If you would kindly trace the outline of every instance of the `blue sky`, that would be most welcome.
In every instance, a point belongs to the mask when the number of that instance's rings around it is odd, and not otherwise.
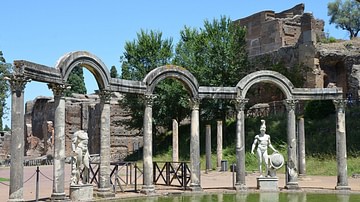
[[[0,16],[0,48],[7,62],[11,63],[15,60],[25,60],[53,67],[58,59],[63,55],[71,51],[84,50],[91,52],[101,59],[109,69],[114,64],[120,72],[120,65],[119,58],[123,54],[125,42],[136,39],[136,35],[141,29],[162,31],[164,38],[173,38],[174,44],[177,42],[180,30],[183,29],[184,25],[198,28],[202,26],[205,19],[211,20],[225,15],[233,20],[245,17],[264,10],[271,10],[278,12],[288,9],[300,3],[305,3],[305,12],[311,12],[316,18],[324,20],[326,24],[324,31],[339,39],[349,39],[346,31],[336,29],[334,25],[329,25],[329,18],[327,14],[327,3],[334,1],[322,0],[239,0],[210,1],[200,0],[182,0],[175,1],[155,0],[149,1],[133,0],[129,1],[111,0],[96,1],[92,0],[39,0],[33,1],[19,0],[1,1]],[[31,100],[38,96],[52,96],[52,92],[48,90],[46,84],[31,82],[25,87],[25,101]],[[98,87],[92,75],[86,74],[86,84],[89,94]],[[4,124],[10,125],[9,118],[4,120]],[[10,98],[7,103],[11,107]]]

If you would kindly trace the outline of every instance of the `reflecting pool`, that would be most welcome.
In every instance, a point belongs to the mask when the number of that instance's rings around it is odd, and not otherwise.
[[[263,193],[240,193],[232,194],[228,193],[210,194],[179,195],[160,196],[158,197],[152,196],[142,197],[134,199],[119,199],[118,202],[231,202],[235,201],[246,202],[360,202],[360,194],[346,194],[324,193],[282,193],[265,192]]]

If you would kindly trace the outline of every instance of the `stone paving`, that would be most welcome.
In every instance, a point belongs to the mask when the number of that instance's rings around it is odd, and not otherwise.
[[[205,193],[220,192],[236,192],[232,189],[233,183],[232,172],[225,172],[211,171],[206,174],[203,170],[201,173],[201,185]],[[302,189],[299,191],[314,192],[334,192],[336,184],[337,178],[336,176],[307,176],[303,178],[299,178],[299,185]],[[40,166],[39,185],[39,199],[45,199],[50,197],[52,192],[52,179],[53,173],[51,164],[50,166]],[[36,166],[24,167],[24,181],[26,181],[24,185],[24,201],[34,201],[36,197]],[[185,191],[178,187],[169,187],[161,185],[156,185],[156,194],[162,195],[166,195],[170,193],[191,193],[191,191]],[[143,197],[144,195],[134,191],[134,186],[123,187],[126,191],[121,193],[119,188],[115,198],[136,197]],[[246,175],[246,183],[249,191],[258,191],[256,188],[256,181],[257,173]],[[7,201],[10,188],[6,185],[10,182],[2,182],[0,185],[0,201]],[[349,185],[351,188],[351,192],[360,194],[360,178],[355,178],[349,177]],[[10,172],[9,167],[0,167],[0,177],[5,178],[9,178]],[[287,191],[283,188],[285,185],[284,174],[278,174],[279,180],[279,191]],[[66,194],[69,194],[70,175],[66,175],[65,182],[65,186]],[[65,173],[70,173],[70,166],[66,164]],[[138,189],[140,189],[142,185],[138,185]]]

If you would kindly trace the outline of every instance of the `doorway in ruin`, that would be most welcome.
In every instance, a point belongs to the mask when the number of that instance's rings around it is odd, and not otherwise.
[[[347,73],[343,60],[338,58],[326,59],[325,58],[320,60],[320,66],[321,68],[324,72],[324,88],[331,87],[342,87],[343,91],[346,94],[348,90],[347,87]]]

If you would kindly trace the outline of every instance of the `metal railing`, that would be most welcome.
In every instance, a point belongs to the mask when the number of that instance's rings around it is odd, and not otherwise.
[[[153,162],[153,178],[154,176],[153,183],[156,184],[162,184],[168,186],[177,186],[181,187],[185,190],[190,181],[191,172],[188,166],[188,162],[166,162],[156,161],[158,162]]]
[[[123,186],[130,188],[131,189],[127,189],[128,191],[132,190],[136,192],[137,190],[138,192],[138,182],[139,178],[143,175],[143,171],[137,166],[136,162],[113,162],[109,165],[111,165],[110,180],[110,182],[113,186],[114,192],[116,192],[118,186],[122,192],[126,191]],[[98,162],[92,162],[90,163],[89,174],[89,183],[95,185],[99,188],[99,181],[100,163]]]

